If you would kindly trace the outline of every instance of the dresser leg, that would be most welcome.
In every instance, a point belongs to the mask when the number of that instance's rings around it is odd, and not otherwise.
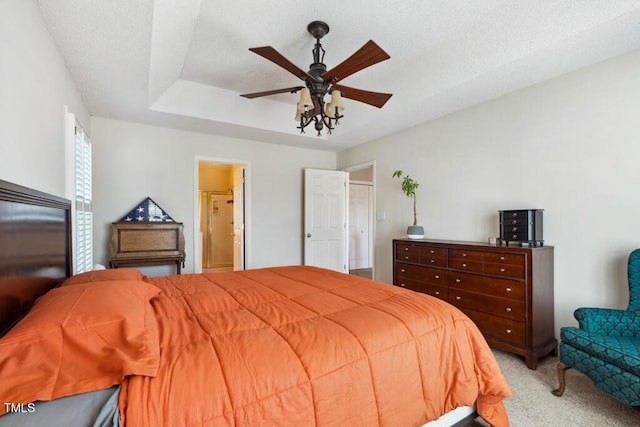
[[[528,368],[532,370],[536,370],[537,368],[537,359],[538,359],[535,354],[530,353],[525,355],[525,362]]]

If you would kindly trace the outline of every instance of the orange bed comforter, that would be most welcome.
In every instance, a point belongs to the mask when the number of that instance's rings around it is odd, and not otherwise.
[[[495,426],[507,426],[508,418],[501,400],[511,394],[497,363],[480,332],[466,316],[449,304],[425,295],[361,278],[312,267],[293,266],[224,273],[181,275],[145,279],[163,291],[151,301],[157,318],[161,351],[159,371],[157,377],[129,376],[123,384],[119,408],[127,426],[419,426],[458,406],[477,404],[479,415]]]

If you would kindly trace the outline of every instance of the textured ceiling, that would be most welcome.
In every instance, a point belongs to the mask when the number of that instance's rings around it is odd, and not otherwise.
[[[247,0],[35,0],[91,115],[291,145],[336,151],[374,139],[604,60],[640,48],[640,0],[403,0],[365,0],[306,2],[290,0],[251,1]],[[247,50],[251,47],[272,46],[301,69],[308,70],[314,39],[306,32],[307,23],[321,19],[329,24],[331,32],[322,39],[327,67],[336,66],[371,38],[392,57],[346,78],[342,83],[357,88],[395,94],[382,109],[345,99],[345,117],[331,136],[316,137],[312,128],[301,136],[294,120],[296,95],[284,94],[250,100],[237,95],[299,85],[301,80],[267,60]]]

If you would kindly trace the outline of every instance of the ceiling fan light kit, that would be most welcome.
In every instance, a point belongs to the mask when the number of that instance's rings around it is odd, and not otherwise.
[[[307,26],[307,30],[316,40],[313,50],[313,61],[307,73],[292,63],[270,46],[248,49],[273,62],[303,80],[305,86],[299,86],[241,95],[248,99],[287,92],[294,93],[300,92],[300,97],[297,105],[295,119],[299,124],[298,128],[303,134],[305,128],[313,122],[318,136],[322,136],[322,130],[326,127],[328,135],[339,124],[344,108],[342,97],[361,102],[381,108],[393,94],[374,92],[338,85],[337,82],[363,69],[390,58],[372,39],[340,64],[328,71],[324,61],[325,51],[319,41],[329,32],[329,26],[323,21],[313,21]],[[331,97],[327,104],[325,98],[328,93]]]

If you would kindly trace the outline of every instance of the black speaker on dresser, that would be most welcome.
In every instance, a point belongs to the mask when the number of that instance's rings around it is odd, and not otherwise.
[[[522,246],[543,246],[543,209],[528,209],[524,210],[499,210],[500,226],[500,237],[497,243],[507,245],[512,242],[518,243]]]

